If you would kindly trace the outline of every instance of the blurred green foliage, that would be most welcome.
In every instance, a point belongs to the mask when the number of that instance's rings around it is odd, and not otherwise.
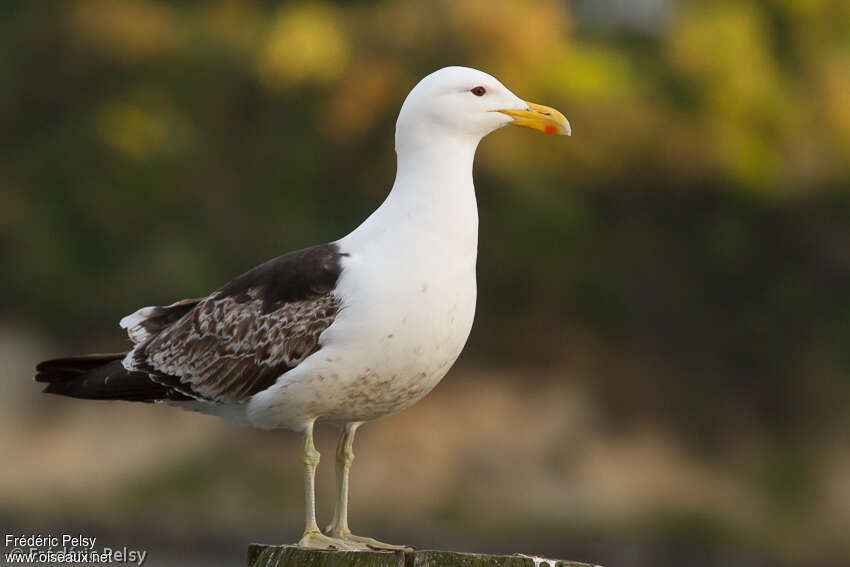
[[[850,6],[845,0],[634,2],[633,14],[620,2],[564,1],[252,2],[237,0],[183,2],[86,0],[51,4],[8,0],[0,18],[0,225],[2,316],[78,345],[112,332],[120,349],[115,320],[139,307],[203,294],[268,257],[346,234],[380,202],[393,180],[393,121],[403,98],[419,77],[441,66],[464,63],[495,74],[520,96],[559,108],[571,119],[575,135],[567,141],[503,131],[482,144],[476,168],[482,224],[479,265],[481,305],[468,356],[490,364],[556,365],[572,379],[588,382],[620,426],[647,418],[667,423],[696,443],[709,447],[747,433],[801,446],[822,433],[847,425],[850,348]]]

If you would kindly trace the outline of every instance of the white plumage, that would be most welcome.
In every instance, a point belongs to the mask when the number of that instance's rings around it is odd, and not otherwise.
[[[51,382],[45,391],[79,397],[163,401],[263,428],[287,428],[304,433],[307,524],[301,545],[355,549],[370,547],[397,548],[350,534],[347,523],[348,471],[354,434],[361,423],[410,407],[433,389],[456,361],[469,335],[475,311],[478,216],[471,169],[477,145],[486,134],[507,124],[526,126],[551,134],[570,134],[568,121],[555,110],[523,101],[490,75],[470,68],[448,67],[423,78],[402,105],[396,128],[397,175],[384,203],[354,231],[335,242],[280,256],[240,276],[205,298],[184,300],[165,307],[145,307],[120,320],[135,346],[127,353],[50,361],[39,364],[37,380]],[[312,440],[313,423],[324,420],[344,426],[337,457],[338,491],[335,516],[325,535],[318,530],[314,513],[313,478],[318,459]]]

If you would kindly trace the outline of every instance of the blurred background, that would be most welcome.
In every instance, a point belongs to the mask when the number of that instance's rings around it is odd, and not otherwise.
[[[202,295],[269,257],[347,234],[381,202],[394,179],[393,128],[403,98],[421,76],[448,64],[470,65],[491,72],[521,97],[560,108],[572,122],[573,138],[553,139],[523,130],[500,131],[481,143],[475,169],[481,220],[478,316],[468,345],[457,366],[430,396],[406,412],[369,424],[358,435],[351,497],[352,529],[387,541],[478,552],[534,553],[608,565],[840,566],[850,564],[850,7],[846,0],[618,0],[301,2],[93,0],[47,3],[7,0],[0,11],[0,439],[0,522],[7,532],[81,532],[106,545],[149,549],[148,565],[240,565],[249,542],[294,543],[302,530],[302,480],[297,435],[235,428],[169,407],[89,402],[43,396],[31,381],[33,363],[51,356],[123,350],[128,345],[116,321],[140,307]],[[332,512],[334,429],[320,428],[319,516],[326,523]]]

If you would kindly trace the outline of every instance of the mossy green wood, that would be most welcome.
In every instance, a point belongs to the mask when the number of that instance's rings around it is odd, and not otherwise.
[[[408,552],[376,552],[303,549],[295,546],[277,546],[258,544],[250,544],[248,552],[248,567],[486,567],[549,567],[553,561],[536,561],[532,558],[518,555],[506,556],[425,550]],[[555,567],[591,567],[590,564],[560,560],[555,560]]]

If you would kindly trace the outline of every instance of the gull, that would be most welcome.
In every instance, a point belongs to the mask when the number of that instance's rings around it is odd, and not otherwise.
[[[506,125],[522,126],[550,134],[571,134],[568,120],[557,110],[522,100],[491,75],[466,67],[445,67],[426,76],[412,89],[401,107],[395,130],[396,178],[386,199],[360,226],[339,240],[284,254],[251,269],[205,297],[142,308],[119,321],[133,343],[128,352],[55,359],[37,364],[35,380],[48,383],[44,392],[79,398],[161,402],[217,416],[231,422],[267,429],[283,428],[302,433],[305,489],[305,529],[298,545],[311,548],[362,549],[406,549],[352,534],[348,524],[348,491],[355,433],[363,423],[410,407],[431,391],[455,363],[469,336],[475,312],[478,215],[472,172],[476,148],[484,136]],[[338,425],[342,430],[336,454],[336,504],[332,522],[323,533],[316,521],[314,481],[320,456],[314,445],[313,430],[317,421]]]

